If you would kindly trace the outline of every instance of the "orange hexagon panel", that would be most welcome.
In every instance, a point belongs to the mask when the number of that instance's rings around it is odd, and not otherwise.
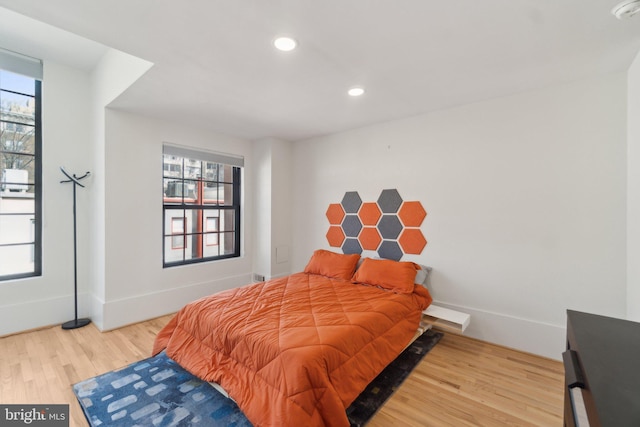
[[[364,226],[373,226],[377,225],[378,221],[381,217],[382,213],[376,202],[368,202],[362,204],[358,212],[358,215]]]
[[[409,201],[403,203],[398,213],[400,219],[405,227],[419,227],[422,223],[427,214],[419,201]]]
[[[420,254],[424,248],[426,246],[427,242],[425,238],[420,229],[412,229],[406,228],[400,236],[398,241],[403,250],[404,253],[409,254]]]
[[[335,225],[340,225],[345,215],[343,207],[339,204],[330,204],[326,212],[326,215],[328,219],[330,224]]]
[[[340,226],[331,226],[327,232],[326,237],[328,241],[330,246],[335,247],[340,247],[345,239],[345,235]]]
[[[382,241],[382,238],[376,227],[364,227],[358,237],[363,249],[376,251]]]

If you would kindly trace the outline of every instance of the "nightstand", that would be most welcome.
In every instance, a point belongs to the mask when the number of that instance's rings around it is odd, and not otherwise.
[[[432,304],[428,308],[423,311],[422,322],[435,328],[454,333],[462,334],[469,324],[471,315]]]

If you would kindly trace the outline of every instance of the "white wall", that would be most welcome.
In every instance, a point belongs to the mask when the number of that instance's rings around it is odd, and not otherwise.
[[[72,194],[72,185],[59,183],[64,178],[59,168],[64,165],[71,173],[82,174],[90,167],[88,160],[91,156],[90,106],[90,74],[50,61],[45,61],[42,87],[43,199],[43,236],[42,241],[43,261],[41,277],[10,281],[0,283],[0,336],[42,326],[61,323],[74,319],[74,306]],[[78,234],[78,283],[80,316],[86,316],[88,312],[87,304],[88,278],[87,236],[90,232],[88,225],[88,192],[79,188],[77,196]]]
[[[301,270],[315,248],[329,248],[325,236],[329,225],[325,215],[328,204],[340,202],[346,191],[358,191],[364,201],[375,201],[383,189],[397,188],[404,200],[420,200],[428,213],[421,230],[429,242],[422,255],[405,258],[434,267],[430,286],[436,302],[472,313],[471,336],[558,359],[564,348],[565,309],[571,308],[624,318],[626,307],[625,261],[626,175],[626,76],[620,73],[377,125],[294,144],[293,161],[294,234],[293,271]]]
[[[107,109],[106,114],[105,205],[105,293],[103,329],[111,329],[175,311],[194,299],[221,290],[250,283],[252,266],[253,206],[252,173],[253,167],[250,142],[217,134],[204,130]],[[242,257],[165,269],[162,265],[162,146],[163,142],[245,156],[242,233]]]
[[[628,72],[628,122],[627,126],[628,150],[628,195],[627,228],[628,241],[627,250],[627,318],[631,320],[640,321],[640,52]]]
[[[272,236],[271,277],[279,277],[291,274],[292,214],[292,143],[275,139],[272,143],[272,185],[274,189],[272,199]]]
[[[256,234],[254,252],[254,272],[263,276],[267,279],[283,276],[291,273],[291,208],[292,204],[291,193],[292,184],[291,179],[291,161],[292,143],[272,138],[268,138],[254,142],[255,175],[256,213]]]
[[[91,75],[91,122],[92,136],[91,140],[93,148],[91,155],[92,187],[89,193],[90,221],[91,236],[87,242],[88,246],[88,256],[90,292],[89,309],[92,320],[99,328],[103,328],[103,308],[106,300],[105,265],[105,229],[106,155],[106,123],[105,111],[106,107],[150,68],[152,64],[141,59],[113,49],[108,49],[94,69]]]
[[[254,164],[254,177],[255,201],[254,206],[256,211],[255,218],[254,261],[253,272],[268,279],[271,275],[272,233],[271,235],[272,197],[272,191],[273,189],[271,177],[273,173],[271,141],[266,139],[254,142],[253,152]]]

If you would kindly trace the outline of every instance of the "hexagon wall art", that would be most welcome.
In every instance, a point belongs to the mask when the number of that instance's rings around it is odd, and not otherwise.
[[[326,235],[328,241],[331,247],[340,247],[345,239],[345,234],[340,226],[331,226],[328,231]]]
[[[357,191],[350,191],[345,193],[340,203],[331,203],[325,213],[330,225],[326,235],[330,246],[340,248],[344,254],[361,254],[363,250],[376,251],[381,258],[400,260],[404,254],[420,254],[427,245],[427,241],[420,228],[427,214],[420,201],[404,201],[396,189],[386,189],[381,192],[376,202],[363,202]]]

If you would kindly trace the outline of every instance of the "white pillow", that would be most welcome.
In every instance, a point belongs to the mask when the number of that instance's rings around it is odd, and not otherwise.
[[[432,269],[431,267],[426,266],[418,264],[421,268],[416,272],[415,282],[413,283],[420,284],[425,284],[427,278]]]

